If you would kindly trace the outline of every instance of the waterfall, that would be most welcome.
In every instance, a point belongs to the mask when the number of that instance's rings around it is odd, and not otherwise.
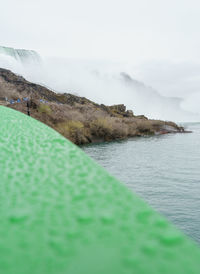
[[[12,57],[23,64],[32,63],[39,63],[41,62],[41,58],[37,52],[33,50],[18,49],[14,49],[14,48],[0,46],[0,54],[6,55]]]

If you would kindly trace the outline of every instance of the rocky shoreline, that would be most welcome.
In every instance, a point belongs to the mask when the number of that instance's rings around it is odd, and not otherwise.
[[[68,93],[59,94],[52,91],[43,86],[29,82],[22,77],[17,75],[6,69],[0,69],[0,104],[20,111],[26,114],[27,112],[27,102],[23,98],[29,98],[30,112],[31,116],[53,128],[77,145],[99,142],[118,140],[136,136],[141,136],[156,135],[172,133],[185,133],[184,128],[179,126],[173,122],[149,119],[143,115],[135,116],[132,110],[126,110],[126,108],[123,104],[110,106],[106,106],[102,104],[97,104],[83,97],[76,96]]]

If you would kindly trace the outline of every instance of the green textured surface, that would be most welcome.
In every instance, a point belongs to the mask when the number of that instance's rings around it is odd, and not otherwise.
[[[131,192],[122,184],[95,163],[78,148],[54,131],[43,124],[23,114],[5,107],[0,107],[0,247],[0,273],[7,274],[81,274],[108,274],[143,273],[168,273],[172,274],[187,273],[200,273],[200,250],[196,245],[178,231],[162,217],[151,209],[148,205]]]

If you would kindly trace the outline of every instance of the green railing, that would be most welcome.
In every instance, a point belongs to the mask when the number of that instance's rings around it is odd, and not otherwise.
[[[45,125],[23,114],[5,107],[0,107],[0,247],[0,274],[98,274],[155,273],[181,274],[200,273],[200,251],[198,247],[121,183],[110,175],[77,147],[53,130]]]

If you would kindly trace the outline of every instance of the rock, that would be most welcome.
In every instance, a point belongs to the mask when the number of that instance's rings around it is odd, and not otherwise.
[[[133,111],[131,110],[127,110],[125,114],[124,113],[124,117],[134,117]]]
[[[124,113],[126,110],[126,106],[123,104],[117,104],[119,105],[115,105],[109,106],[110,109],[116,111],[120,113]]]
[[[143,119],[148,120],[148,118],[146,116],[142,115],[137,115],[139,116],[134,116],[139,119]]]

